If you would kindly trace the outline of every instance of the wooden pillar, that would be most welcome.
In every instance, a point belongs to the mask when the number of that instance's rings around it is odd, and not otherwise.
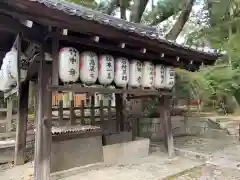
[[[91,97],[91,105],[90,110],[91,108],[90,112],[91,110],[91,125],[96,125],[95,118],[95,96],[94,93]]]
[[[72,125],[76,124],[75,110],[73,109],[75,109],[74,104],[74,100],[70,100],[70,124]]]
[[[122,113],[121,114],[122,110],[122,102],[121,95],[120,94],[116,94],[115,102],[116,100],[115,105],[116,103],[116,131],[119,132],[120,125],[121,121],[121,117]]]
[[[17,81],[17,86],[18,92],[17,90],[18,100],[18,113],[16,121],[17,121],[16,136],[15,153],[15,157],[14,159],[15,165],[20,165],[24,164],[25,160],[26,137],[27,133],[27,128],[28,108],[28,97],[29,87],[29,83],[30,82],[26,81],[23,83],[20,82],[20,73],[21,53],[22,33],[20,33],[17,38],[16,42],[17,52],[18,52],[17,57],[17,71],[18,76]]]
[[[53,31],[55,31],[52,42],[52,54],[53,58],[52,67],[52,84],[55,85],[59,85],[59,78],[58,74],[59,75],[58,71],[59,65],[58,57],[59,43],[59,29],[57,28]]]
[[[6,128],[6,132],[10,132],[12,126],[12,122],[13,108],[13,104],[12,97],[8,97],[7,100],[7,112],[6,121],[7,119]]]
[[[51,92],[47,91],[47,85],[50,81],[51,75],[51,66],[47,65],[44,57],[44,51],[43,49],[44,45],[42,45],[41,50],[41,58],[40,65],[38,73],[38,83],[37,104],[38,102],[37,109],[36,127],[35,140],[35,146],[34,165],[35,163],[34,170],[34,179],[37,180],[49,180],[50,178],[50,166],[51,144],[51,127],[52,107],[52,103]]]
[[[81,125],[85,125],[85,104],[84,100],[81,100]]]
[[[20,165],[24,164],[25,160],[25,152],[26,144],[27,130],[28,112],[28,97],[29,81],[24,81],[20,86],[19,92],[18,95],[18,113],[16,121],[17,121],[16,136],[15,155],[15,160],[14,158],[15,165]]]
[[[124,125],[125,127],[126,117],[126,94],[116,94],[116,119],[117,131],[118,129],[118,132],[120,127],[120,131],[124,131],[125,130]]]
[[[168,152],[168,155],[171,157],[175,156],[174,155],[174,149],[173,136],[172,132],[171,115],[170,111],[171,113],[170,107],[171,109],[170,102],[170,97],[168,96],[162,96],[160,99],[160,116],[162,123],[162,125],[164,133],[164,143]]]

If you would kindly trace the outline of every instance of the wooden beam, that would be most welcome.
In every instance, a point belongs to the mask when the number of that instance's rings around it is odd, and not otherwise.
[[[2,14],[0,14],[0,31],[5,31],[16,35],[20,32],[22,32],[24,36],[24,39],[36,42],[41,42],[44,37],[44,31],[43,27],[34,27],[31,29],[21,24],[18,20],[13,18],[10,16]]]
[[[173,157],[174,155],[174,145],[173,141],[172,126],[171,122],[170,105],[170,97],[168,96],[162,96],[160,99],[160,116],[162,123],[162,125],[164,133],[164,143],[170,157]]]
[[[38,105],[37,110],[36,127],[35,140],[34,169],[34,179],[37,180],[49,180],[50,178],[50,164],[51,142],[51,129],[52,103],[51,92],[47,91],[46,89],[51,77],[51,69],[46,64],[44,53],[44,44],[42,44],[41,49],[41,58],[39,70],[38,75],[38,90],[37,99]]]
[[[20,33],[17,38],[16,42],[17,52],[17,76],[18,74],[17,81],[17,86],[18,104],[18,108],[17,123],[16,136],[15,153],[15,157],[14,159],[15,165],[20,165],[24,164],[25,160],[25,156],[26,138],[27,125],[28,111],[28,98],[29,86],[29,82],[27,81],[21,83],[20,78],[20,66],[21,58],[22,46],[21,48],[22,40],[22,34]]]
[[[53,34],[52,41],[52,54],[53,58],[52,65],[52,84],[55,85],[59,85],[59,62],[58,58],[59,42],[59,36],[60,32],[58,28],[56,28]]]
[[[79,93],[93,93],[97,92],[101,94],[112,94],[110,93],[121,94],[125,93],[129,94],[146,95],[153,95],[157,96],[164,95],[172,95],[172,92],[168,91],[169,90],[163,91],[165,90],[160,91],[152,89],[119,89],[107,88],[89,87],[81,87],[83,86],[76,84],[72,84],[74,85],[65,85],[61,86],[49,85],[48,88],[49,91],[69,91]]]
[[[68,42],[80,44],[86,46],[93,47],[106,50],[107,51],[122,53],[126,55],[127,56],[131,56],[140,60],[151,59],[151,61],[156,62],[154,63],[159,63],[160,60],[162,64],[171,65],[178,67],[180,66],[180,62],[177,62],[176,58],[168,57],[161,58],[160,54],[154,53],[139,53],[139,50],[135,50],[126,48],[121,48],[120,46],[116,46],[101,42],[99,42],[97,43],[92,40],[90,39],[92,38],[85,37],[67,36],[59,35],[59,40],[61,40],[68,41]],[[52,33],[48,36],[54,38],[54,34]]]
[[[6,119],[7,121],[6,128],[6,132],[10,132],[12,126],[12,122],[13,108],[13,104],[12,97],[8,97],[10,98],[7,98],[7,115]]]

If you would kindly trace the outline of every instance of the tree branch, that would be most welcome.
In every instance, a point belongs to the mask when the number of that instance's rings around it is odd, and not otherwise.
[[[107,7],[106,9],[102,10],[102,12],[107,14],[110,15],[112,14],[115,9],[119,6],[119,0],[111,0],[111,1]]]
[[[146,6],[148,2],[148,0],[134,0],[134,3],[131,10],[130,20],[131,22],[140,23],[143,13],[145,10]]]
[[[181,13],[178,19],[170,31],[166,36],[167,39],[176,40],[178,36],[182,30],[184,26],[187,21],[192,10],[193,5],[195,1],[196,0],[188,0],[187,4],[186,4],[185,8]]]
[[[126,11],[128,4],[128,0],[121,0],[119,1],[120,7],[120,13],[121,19],[127,20],[126,19]]]

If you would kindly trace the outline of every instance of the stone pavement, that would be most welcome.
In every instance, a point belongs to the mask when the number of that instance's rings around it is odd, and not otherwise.
[[[76,175],[71,176],[61,179],[64,180],[96,180],[120,180],[124,179],[135,180],[158,180],[162,179],[177,180],[225,180],[240,180],[240,144],[234,141],[229,141],[218,139],[209,139],[187,136],[189,137],[183,137],[175,138],[175,147],[183,151],[197,153],[201,155],[205,155],[208,158],[205,166],[205,161],[193,160],[187,159],[190,157],[182,157],[168,158],[167,153],[160,152],[163,149],[154,149],[158,152],[154,152],[147,157],[138,160],[125,165],[111,166],[106,166],[102,165],[96,168],[80,172]],[[29,180],[32,178],[33,170],[33,163],[29,163],[22,166],[15,167],[5,170],[0,170],[0,180]]]
[[[145,158],[140,159],[137,161],[130,164],[121,165],[101,168],[97,169],[99,170],[94,170],[82,173],[69,177],[62,179],[63,180],[96,180],[94,179],[103,180],[155,180],[159,180],[171,175],[176,174],[185,170],[198,166],[202,164],[202,162],[185,159],[180,157],[176,157],[171,159],[169,159],[166,153],[162,153],[158,152],[159,153],[154,153],[149,156]]]

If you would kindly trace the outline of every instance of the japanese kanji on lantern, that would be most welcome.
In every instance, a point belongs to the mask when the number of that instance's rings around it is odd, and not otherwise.
[[[130,67],[129,76],[129,80],[128,85],[132,87],[137,87],[141,86],[142,74],[142,63],[138,60],[134,60],[130,61],[129,69]]]
[[[8,58],[10,57],[6,56],[5,57],[3,60],[3,62],[1,68],[1,72],[0,76],[1,76],[0,80],[1,84],[0,82],[2,90],[3,91],[5,91],[11,88],[9,87],[14,84],[15,84],[16,80],[14,80],[9,71],[8,62],[9,59]]]
[[[100,84],[104,85],[108,85],[112,83],[114,79],[114,58],[110,55],[102,55],[99,57],[98,66],[98,79]]]
[[[17,50],[15,49],[13,49],[7,53],[5,57],[6,61],[9,71],[10,74],[16,83],[18,77],[17,64],[18,59],[17,58]],[[21,55],[20,64],[20,78],[21,82],[25,81],[25,80],[27,76],[28,61],[26,56],[23,54]]]
[[[167,67],[166,70],[166,85],[165,83],[166,88],[172,89],[171,88],[173,87],[175,83],[175,72],[173,68],[171,67]]]
[[[78,80],[79,76],[79,53],[75,48],[69,47],[65,47],[61,49],[59,53],[59,76],[62,82],[67,83],[71,82],[75,82]]]
[[[116,85],[116,86],[121,87],[126,87],[127,84],[129,80],[129,63],[128,59],[122,57],[115,59],[115,67],[114,65],[115,72],[114,81]]]
[[[146,60],[143,64],[142,75],[142,79],[141,83],[142,87],[144,87],[149,88],[153,86],[154,78],[154,66],[151,62],[147,61]]]
[[[157,88],[165,88],[166,71],[165,67],[163,65],[159,65],[159,64],[155,66],[154,79],[154,87]]]
[[[83,52],[80,57],[80,80],[84,83],[88,85],[94,84],[97,80],[98,76],[98,57],[96,53],[89,51],[85,51],[87,52]]]

